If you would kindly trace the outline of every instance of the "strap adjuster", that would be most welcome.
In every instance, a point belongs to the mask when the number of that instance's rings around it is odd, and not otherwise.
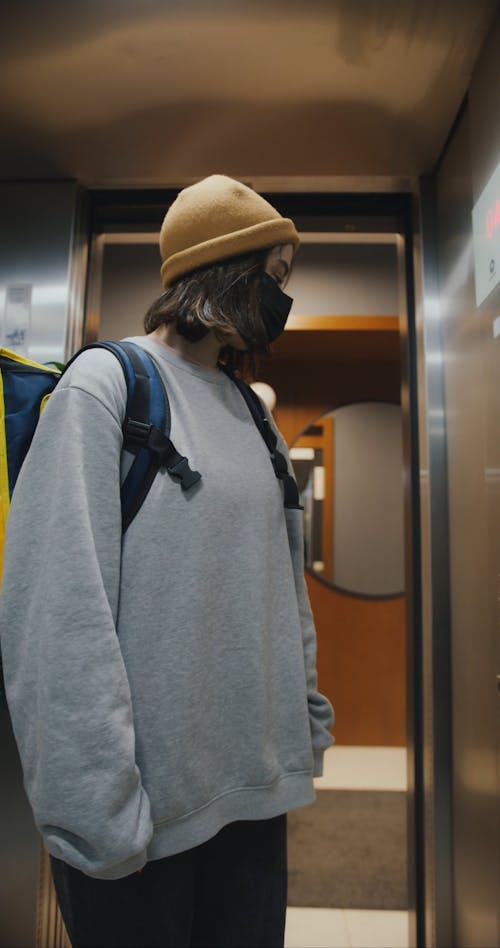
[[[152,425],[148,424],[129,418],[127,418],[124,425],[124,444],[126,448],[138,449],[147,446],[148,444],[152,428]]]

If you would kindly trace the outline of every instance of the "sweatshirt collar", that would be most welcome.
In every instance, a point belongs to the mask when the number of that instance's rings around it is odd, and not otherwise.
[[[218,367],[212,368],[207,367],[183,357],[173,348],[165,344],[151,338],[144,336],[136,336],[132,337],[127,337],[126,341],[132,342],[142,346],[154,355],[174,368],[182,371],[211,383],[220,385],[225,383],[226,376]]]

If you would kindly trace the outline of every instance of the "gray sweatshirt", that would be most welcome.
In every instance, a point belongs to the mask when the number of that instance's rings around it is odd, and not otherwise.
[[[163,470],[157,475],[144,505],[121,539],[120,478],[126,387],[119,361],[105,350],[85,351],[63,377],[45,409],[17,483],[8,520],[0,612],[0,630],[8,701],[31,807],[48,851],[89,875],[104,879],[120,878],[156,859],[200,845],[232,820],[266,819],[313,801],[313,775],[321,773],[323,751],[331,742],[332,709],[317,691],[314,628],[304,579],[301,511],[283,509],[282,488],[273,472],[268,451],[236,386],[221,372],[192,364],[150,338],[134,338],[154,356],[167,386],[172,414],[171,439],[203,479],[187,493]]]

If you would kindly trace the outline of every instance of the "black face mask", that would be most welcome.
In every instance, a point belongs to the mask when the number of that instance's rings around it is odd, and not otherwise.
[[[284,293],[279,287],[276,282],[267,272],[262,273],[258,294],[260,309],[260,313],[270,342],[274,341],[283,332],[293,301],[293,299]]]

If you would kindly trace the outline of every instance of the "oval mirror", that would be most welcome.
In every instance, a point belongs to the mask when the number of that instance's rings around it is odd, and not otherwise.
[[[340,591],[367,597],[395,597],[404,593],[403,461],[402,452],[401,407],[380,401],[347,405],[323,415],[312,423],[295,441],[290,452],[304,509],[305,557],[306,568],[318,578]]]

